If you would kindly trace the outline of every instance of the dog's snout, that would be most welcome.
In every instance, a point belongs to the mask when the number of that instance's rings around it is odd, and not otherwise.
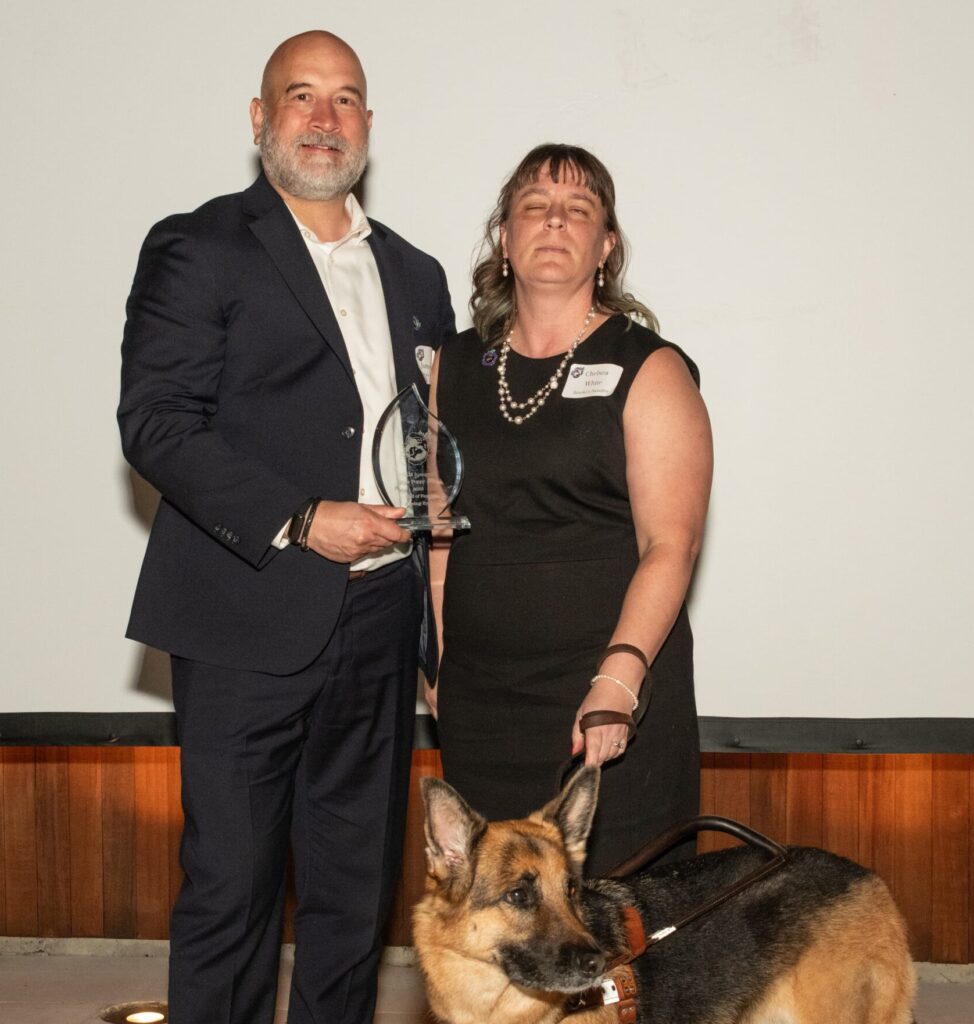
[[[571,970],[588,979],[593,980],[599,977],[604,971],[606,960],[604,953],[596,946],[572,946],[569,951],[569,961]]]

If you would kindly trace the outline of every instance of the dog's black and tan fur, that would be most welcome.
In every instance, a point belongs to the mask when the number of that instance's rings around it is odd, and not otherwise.
[[[607,963],[628,949],[622,923],[623,907],[635,905],[649,933],[672,923],[753,868],[763,855],[749,848],[737,848],[647,870],[623,883],[607,880],[581,881],[581,866],[597,797],[598,770],[584,768],[552,803],[525,820],[486,823],[443,781],[425,779],[428,884],[414,915],[414,936],[434,1015],[450,1024],[555,1024],[565,1016],[566,995],[588,989],[600,979]],[[860,866],[816,848],[790,848],[787,864],[709,914],[648,949],[633,965],[639,981],[639,1024],[909,1024],[915,983],[903,922],[882,880]],[[613,1007],[597,1007],[572,1015],[573,1024],[616,1024]]]

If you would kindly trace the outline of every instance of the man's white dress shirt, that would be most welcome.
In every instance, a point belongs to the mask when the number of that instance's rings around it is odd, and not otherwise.
[[[349,193],[345,208],[351,220],[349,231],[340,239],[330,242],[320,241],[313,232],[294,217],[307,246],[341,330],[352,367],[363,410],[358,502],[368,504],[384,504],[374,478],[372,459],[373,436],[379,418],[398,392],[386,305],[376,262],[367,239],[372,229],[358,201]],[[405,470],[400,419],[394,416],[391,430],[386,431],[379,458],[383,481],[393,500],[405,491]],[[361,559],[351,566],[352,570],[372,570],[409,554],[410,544],[405,543]],[[286,539],[279,535],[277,546],[286,546]]]

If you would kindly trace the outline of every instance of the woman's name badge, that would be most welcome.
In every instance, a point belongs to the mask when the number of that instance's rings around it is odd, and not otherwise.
[[[574,363],[569,367],[564,385],[561,393],[564,398],[606,397],[612,395],[622,375],[623,367],[616,364],[582,364]]]

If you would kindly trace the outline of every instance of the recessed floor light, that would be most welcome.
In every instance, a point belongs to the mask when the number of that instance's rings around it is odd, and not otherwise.
[[[165,1002],[149,1001],[138,1001],[109,1006],[101,1011],[101,1020],[111,1024],[168,1024],[168,1007]]]

